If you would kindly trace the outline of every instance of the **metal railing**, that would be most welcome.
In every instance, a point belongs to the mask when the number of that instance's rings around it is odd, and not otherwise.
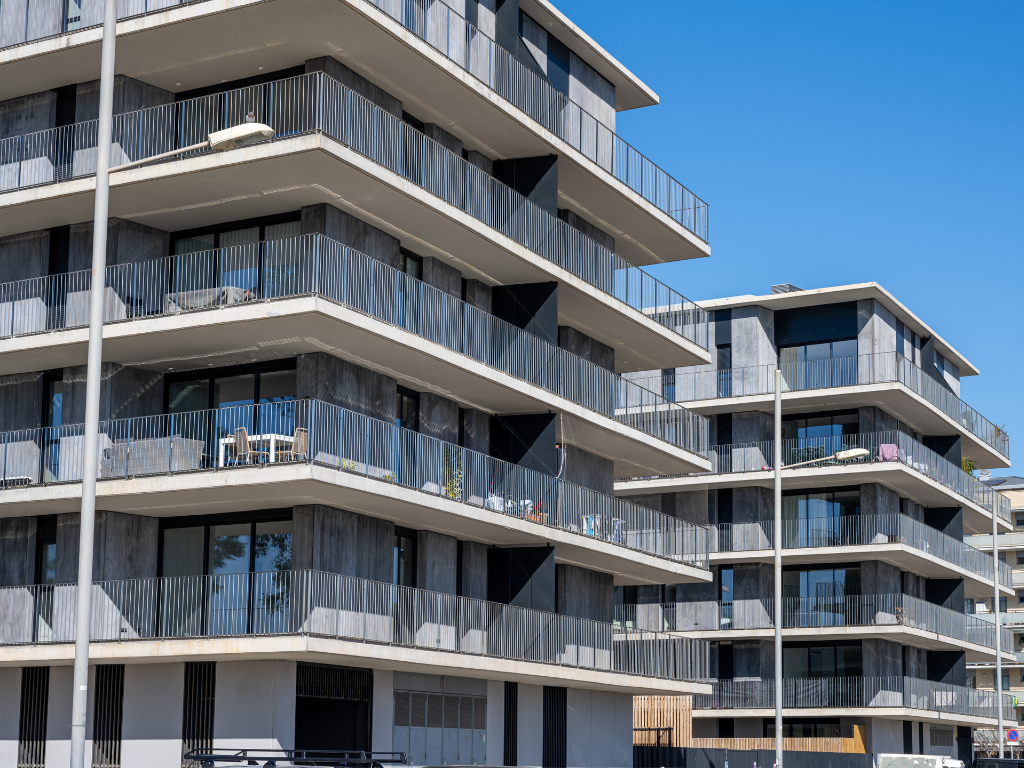
[[[158,639],[290,635],[329,637],[671,679],[699,681],[708,679],[708,643],[656,632],[623,629],[607,623],[312,570],[286,571],[108,581],[93,584],[90,639],[95,642],[124,642]],[[60,584],[0,588],[0,614],[8,618],[0,628],[1,645],[68,643],[74,642],[77,584]]]
[[[103,320],[114,322],[315,294],[399,327],[698,455],[707,451],[708,420],[578,356],[379,261],[317,234],[243,245],[106,267]],[[0,337],[87,326],[91,272],[87,270],[0,285]]]
[[[690,402],[712,399],[768,395],[774,393],[774,373],[777,368],[783,371],[783,391],[799,391],[882,383],[899,383],[926,400],[959,425],[1004,456],[1009,457],[1009,439],[1006,433],[964,402],[947,386],[899,353],[892,352],[791,363],[713,370],[679,370],[672,374],[646,374],[630,377],[646,388],[677,402]]]
[[[708,205],[593,116],[506,51],[441,0],[365,0],[375,6],[536,121],[707,243],[708,239]],[[0,49],[102,25],[102,0],[7,0],[0,9]],[[124,20],[190,4],[198,0],[118,0],[117,19]]]
[[[783,707],[788,708],[905,708],[970,716],[996,718],[997,693],[944,683],[903,676],[883,677],[785,678],[783,682]],[[694,707],[701,709],[768,709],[774,707],[775,680],[721,680],[713,682],[714,693],[694,695]],[[1004,718],[1015,719],[1011,695],[1003,694]]]
[[[274,141],[317,132],[328,136],[418,186],[701,347],[707,349],[707,312],[686,298],[457,155],[323,73],[319,72],[114,116],[111,164],[127,163],[204,141],[210,132],[243,122],[249,112],[276,131]],[[97,120],[0,140],[0,192],[62,181],[95,173]]]
[[[966,642],[995,649],[995,626],[974,617],[906,594],[877,594],[873,595],[844,595],[783,599],[783,628],[813,628],[871,626],[900,626],[932,632],[958,642]],[[674,632],[767,629],[774,628],[774,598],[734,599],[730,601],[702,601],[639,605],[631,604],[615,606],[615,622],[623,627]],[[1013,632],[1005,627],[1001,629],[1001,648],[1013,648]]]
[[[990,580],[993,573],[993,557],[920,521],[899,513],[847,515],[831,517],[787,518],[787,510],[783,509],[783,547],[787,549],[853,546],[865,546],[896,543],[907,545]],[[773,520],[766,520],[710,526],[718,532],[711,537],[712,551],[723,552],[768,551],[774,546]],[[1005,562],[998,563],[1000,585],[1010,584],[1011,568]]]
[[[991,488],[957,465],[900,431],[887,431],[782,440],[782,466],[816,460],[822,460],[816,466],[898,462],[926,476],[972,503],[998,515],[1008,522],[1011,518],[1011,504],[1008,497]],[[747,443],[711,446],[708,453],[712,466],[711,474],[721,474],[766,471],[773,468],[773,441],[760,441]],[[867,456],[851,461],[840,462],[824,459],[836,452],[861,447],[869,452]]]
[[[436,495],[468,505],[615,544],[706,570],[712,531],[629,502],[320,401],[294,400],[101,422],[99,429],[99,479],[124,478],[287,462],[307,462]],[[3,488],[18,487],[57,482],[76,482],[82,480],[83,424],[0,434],[0,468]]]

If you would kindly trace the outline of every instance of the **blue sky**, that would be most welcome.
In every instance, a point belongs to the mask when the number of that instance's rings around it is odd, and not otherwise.
[[[963,381],[963,399],[1011,435],[1011,452],[1024,435],[1024,293],[1022,260],[1024,181],[1024,4],[982,2],[766,2],[655,0],[558,0],[557,6],[659,94],[661,105],[619,114],[618,134],[709,203],[712,258],[651,268],[652,273],[693,300],[769,291],[770,284],[788,282],[807,288],[874,280],[884,286],[983,371]]]

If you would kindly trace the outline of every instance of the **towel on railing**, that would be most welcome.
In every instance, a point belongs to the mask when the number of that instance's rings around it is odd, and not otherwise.
[[[897,461],[899,458],[899,451],[897,445],[893,444],[881,444],[879,447],[879,457],[881,461]]]

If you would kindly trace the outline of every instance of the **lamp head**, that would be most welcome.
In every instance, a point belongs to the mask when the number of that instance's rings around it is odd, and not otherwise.
[[[247,122],[226,129],[209,134],[209,141],[211,149],[218,151],[224,151],[250,145],[274,137],[274,130],[265,124],[254,122]]]
[[[870,451],[862,448],[854,448],[842,451],[839,451],[834,454],[836,460],[845,461],[861,458],[869,455]]]

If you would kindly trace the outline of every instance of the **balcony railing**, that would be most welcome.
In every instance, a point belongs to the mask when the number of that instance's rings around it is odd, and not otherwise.
[[[356,310],[446,347],[693,453],[704,455],[708,440],[708,419],[670,402],[617,375],[383,263],[320,235],[308,235],[106,267],[104,317],[105,323],[242,305],[249,302],[315,295]],[[87,270],[0,284],[0,337],[87,326],[91,271]]]
[[[440,496],[464,504],[608,542],[700,568],[707,568],[710,530],[577,485],[317,400],[296,400],[272,403],[100,422],[98,478],[103,479],[164,475],[286,462],[311,463]],[[83,479],[83,424],[0,434],[0,468],[4,488],[77,481]]]
[[[823,461],[838,451],[860,448],[870,451],[866,457],[841,464],[900,463],[926,476],[972,503],[989,511],[1009,522],[1011,518],[1011,505],[1008,497],[989,487],[957,465],[900,431],[875,432],[782,440],[782,466],[817,460],[823,460],[813,466],[827,466],[839,464],[835,460]],[[723,474],[765,471],[773,468],[773,441],[754,442],[712,446],[708,449],[712,464],[711,474]]]
[[[926,400],[959,425],[1004,456],[1009,457],[1009,439],[1007,434],[961,400],[951,389],[900,354],[893,352],[782,364],[784,391],[799,391],[884,383],[899,383]],[[689,402],[713,399],[766,395],[774,393],[774,373],[778,366],[770,365],[716,370],[680,370],[671,375],[660,374],[629,377],[646,388],[677,402]]]
[[[970,546],[924,523],[899,513],[872,515],[865,514],[797,519],[783,519],[783,547],[787,549],[852,546],[867,546],[897,543],[907,545],[990,580],[993,576],[993,557]],[[764,520],[711,526],[718,533],[711,538],[712,551],[725,552],[763,551],[773,549],[773,520]],[[1009,586],[1011,577],[1010,565],[999,561],[999,584]]]
[[[274,141],[310,133],[322,133],[377,163],[631,307],[701,347],[707,349],[707,313],[697,305],[436,142],[323,73],[310,74],[114,116],[111,165],[134,161],[205,141],[210,132],[243,122],[249,112],[276,131]],[[0,140],[0,192],[54,183],[95,173],[97,120]]]
[[[997,718],[997,700],[995,692],[909,677],[783,678],[783,708],[904,708],[976,717]],[[774,709],[774,680],[720,680],[713,682],[714,694],[695,695],[693,704],[695,709]],[[1003,718],[1015,721],[1016,717],[1012,704],[1012,696],[1003,694]]]
[[[365,0],[376,7],[577,150],[707,243],[708,239],[708,205],[568,97],[516,59],[516,58],[440,0]],[[70,4],[62,0],[9,0],[0,14],[0,49],[101,25],[103,0],[77,0]],[[199,0],[118,0],[117,18],[121,20],[160,12]]]
[[[932,632],[956,642],[965,642],[995,649],[995,627],[969,614],[960,613],[922,599],[902,594],[878,594],[874,595],[846,595],[783,599],[783,628],[817,628],[871,626],[896,626]],[[679,632],[694,631],[769,629],[774,628],[774,598],[736,599],[729,601],[704,601],[638,605],[632,604],[615,606],[615,623],[628,628]],[[1003,652],[1013,649],[1013,631],[1002,627],[1000,639]]]
[[[344,639],[677,680],[702,681],[708,678],[708,643],[661,633],[622,629],[612,624],[312,570],[285,571],[96,582],[93,586],[90,637],[93,642],[128,642],[163,639],[295,635]],[[77,584],[60,584],[0,588],[0,613],[6,620],[0,627],[0,645],[74,643]]]

